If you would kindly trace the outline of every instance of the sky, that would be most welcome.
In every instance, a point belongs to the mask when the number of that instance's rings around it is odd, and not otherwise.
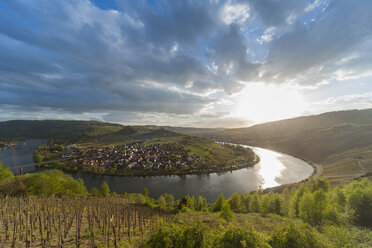
[[[128,125],[161,125],[207,127],[241,127],[270,121],[337,110],[372,108],[372,1],[364,0],[156,0],[0,0],[0,121],[16,119],[62,119],[95,120],[120,123]]]

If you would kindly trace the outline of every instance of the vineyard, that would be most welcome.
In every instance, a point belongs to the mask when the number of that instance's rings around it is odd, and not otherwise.
[[[163,219],[167,220],[170,216],[168,212],[158,209],[135,204],[134,200],[128,197],[121,196],[119,197],[95,197],[61,198],[49,197],[41,198],[29,197],[19,198],[7,197],[0,199],[0,205],[1,209],[0,218],[0,247],[119,247],[126,246],[131,243],[135,243],[136,239],[140,239],[145,234],[157,228],[159,224],[158,220]]]

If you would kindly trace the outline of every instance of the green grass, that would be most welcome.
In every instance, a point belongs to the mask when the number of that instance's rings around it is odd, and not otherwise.
[[[208,139],[199,137],[184,135],[179,135],[174,137],[168,138],[157,138],[150,140],[146,142],[147,145],[154,144],[175,143],[180,145],[186,150],[190,150],[189,154],[195,154],[199,156],[203,159],[206,159],[216,164],[224,164],[230,166],[233,164],[232,161],[242,156],[247,155],[243,152],[241,152],[214,142]]]

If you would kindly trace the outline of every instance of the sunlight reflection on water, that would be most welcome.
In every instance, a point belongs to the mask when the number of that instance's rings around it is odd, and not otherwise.
[[[169,176],[141,177],[115,177],[95,175],[80,173],[70,173],[75,178],[81,178],[89,189],[94,186],[99,188],[104,180],[108,183],[112,191],[119,193],[127,192],[130,193],[140,193],[145,186],[149,189],[151,197],[158,197],[164,193],[171,193],[177,200],[185,195],[201,195],[207,198],[208,202],[214,202],[220,193],[224,193],[225,197],[229,197],[235,192],[242,193],[254,190],[277,186],[288,183],[292,183],[300,181],[311,175],[313,168],[304,161],[289,155],[257,147],[251,147],[260,158],[260,162],[253,166],[246,168],[229,172],[215,173],[205,175]],[[33,141],[29,140],[26,145],[20,144],[15,147],[16,153],[16,165],[32,163],[32,156],[33,152],[42,141]],[[0,160],[6,165],[13,167],[13,149],[5,149],[0,152]]]
[[[263,183],[262,188],[265,188],[278,186],[281,184],[276,180],[282,176],[282,172],[285,168],[285,166],[281,161],[279,158],[283,156],[282,154],[268,150],[260,148],[253,148],[254,152],[260,157],[260,163],[258,164],[259,168],[260,166],[259,173],[263,180]],[[261,164],[265,164],[265,166],[261,166]]]

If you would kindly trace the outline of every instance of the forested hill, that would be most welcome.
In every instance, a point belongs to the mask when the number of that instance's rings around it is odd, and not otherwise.
[[[24,139],[37,138],[58,140],[67,142],[92,141],[103,142],[109,140],[112,142],[125,139],[129,140],[132,139],[138,140],[156,137],[174,136],[179,134],[170,131],[141,126],[125,126],[118,124],[95,121],[54,120],[13,120],[11,121],[0,122],[0,140],[15,139]]]
[[[231,142],[246,144],[268,148],[295,155],[310,161],[324,164],[326,174],[354,173],[361,173],[365,171],[372,170],[372,109],[365,110],[356,110],[324,113],[319,115],[307,116],[273,122],[256,125],[248,128],[230,129],[212,133],[204,134],[208,137]]]
[[[122,125],[108,123],[104,123],[96,121],[79,121],[45,120],[13,120],[11,121],[0,122],[0,138],[4,139],[9,138],[56,138],[75,135],[76,136],[89,136],[106,134],[112,132],[118,131],[122,129]]]

